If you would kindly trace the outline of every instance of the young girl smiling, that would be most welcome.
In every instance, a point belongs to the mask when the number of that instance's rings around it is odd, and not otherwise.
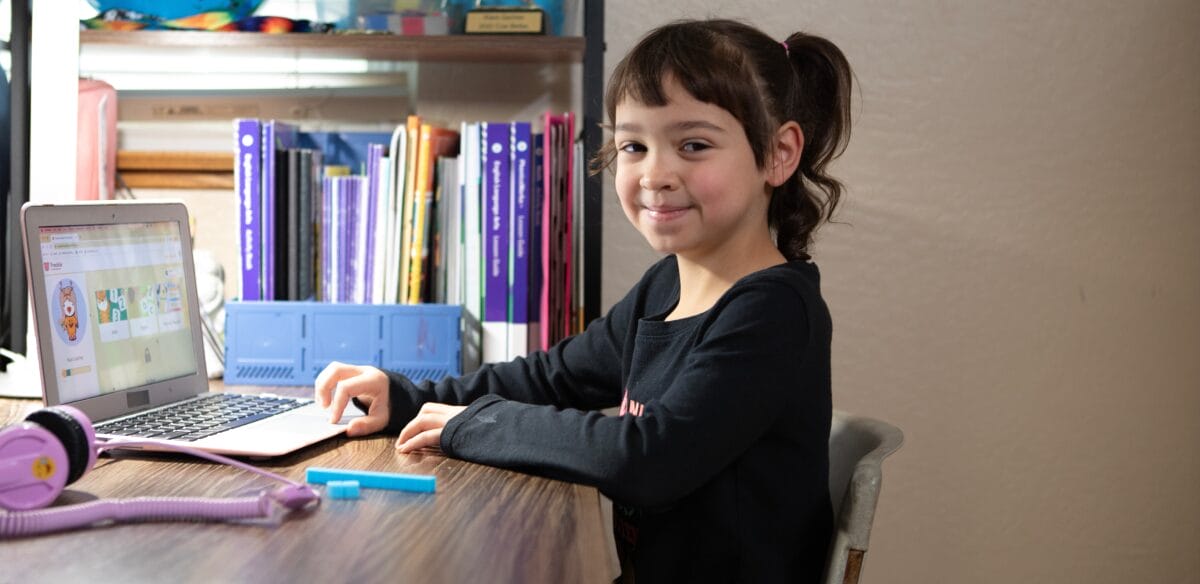
[[[849,132],[850,67],[839,48],[821,38],[797,32],[782,43],[743,23],[720,20],[675,22],[650,32],[616,67],[604,100],[614,137],[598,158],[599,166],[615,167],[616,191],[626,216],[654,249],[665,254],[606,315],[550,349],[453,379],[415,384],[397,373],[333,363],[316,380],[316,399],[338,419],[352,398],[368,413],[350,424],[348,435],[396,431],[401,452],[436,446],[449,456],[595,486],[614,500],[614,528],[625,577],[646,581],[800,582],[818,580],[823,572],[832,526],[827,453],[831,411],[830,378],[831,321],[809,253],[813,231],[833,213],[843,188],[825,169],[844,148]],[[616,417],[597,410],[619,405]]]

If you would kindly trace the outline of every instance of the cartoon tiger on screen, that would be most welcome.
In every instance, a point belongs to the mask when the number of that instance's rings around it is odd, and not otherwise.
[[[77,336],[79,325],[78,317],[76,307],[77,300],[73,286],[61,286],[58,291],[58,299],[61,310],[62,317],[59,324],[64,329],[67,334],[69,341],[74,342]]]
[[[105,290],[95,291],[98,323],[105,324],[111,322],[111,316],[109,310],[109,306],[107,293]]]

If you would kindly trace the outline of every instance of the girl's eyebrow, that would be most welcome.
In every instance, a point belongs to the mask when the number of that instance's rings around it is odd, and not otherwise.
[[[684,131],[700,129],[709,130],[719,132],[725,132],[724,128],[710,122],[702,120],[691,120],[673,123],[665,128],[669,131]],[[637,133],[642,131],[642,126],[634,123],[623,123],[615,125],[614,131],[620,131]]]

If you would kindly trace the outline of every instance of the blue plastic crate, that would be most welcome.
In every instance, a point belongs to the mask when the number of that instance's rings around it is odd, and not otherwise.
[[[460,305],[374,305],[309,302],[231,302],[226,304],[225,353],[225,383],[257,385],[311,385],[322,369],[332,361],[373,366],[401,373],[413,380],[437,379],[461,374]]]

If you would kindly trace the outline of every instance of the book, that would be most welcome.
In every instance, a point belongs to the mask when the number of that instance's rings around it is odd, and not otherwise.
[[[299,252],[299,300],[311,300],[315,294],[315,272],[314,267],[317,263],[316,254],[316,224],[319,207],[319,194],[322,159],[320,152],[312,149],[301,149],[300,195]]]
[[[431,302],[444,304],[461,302],[458,298],[458,283],[455,279],[458,263],[458,231],[461,226],[461,219],[458,215],[460,190],[457,172],[459,157],[439,157],[434,204],[436,218],[433,222],[433,237],[436,244],[434,249],[432,265],[434,269]]]
[[[297,131],[296,126],[275,120],[268,119],[261,122],[262,139],[261,144],[262,157],[261,188],[262,207],[261,220],[263,239],[263,299],[279,298],[276,288],[276,279],[282,268],[276,266],[276,242],[275,223],[269,219],[276,216],[275,205],[278,190],[277,179],[280,175],[276,170],[276,159],[277,153],[296,147]]]
[[[463,223],[462,237],[463,247],[462,277],[463,281],[462,302],[464,307],[462,324],[462,366],[464,371],[474,371],[482,361],[483,274],[482,255],[482,206],[481,184],[482,144],[479,123],[464,123],[462,127]]]
[[[402,198],[407,168],[407,126],[400,125],[394,129],[390,143],[388,159],[390,168],[387,184],[388,220],[385,268],[385,297],[387,302],[400,302],[399,262],[402,206]]]
[[[381,285],[376,282],[377,261],[376,252],[380,238],[378,232],[381,223],[379,219],[380,198],[379,194],[381,166],[385,145],[372,143],[368,145],[366,165],[366,178],[364,208],[364,223],[361,227],[364,233],[363,248],[363,292],[364,302],[377,303],[381,300]]]
[[[375,260],[372,303],[379,304],[396,302],[387,298],[387,268],[389,264],[389,255],[388,245],[393,217],[392,212],[394,205],[391,199],[393,193],[391,175],[392,168],[389,155],[380,156],[376,183],[377,199],[376,207],[378,214],[376,228],[373,237]]]
[[[320,185],[313,188],[313,227],[312,242],[313,252],[317,257],[313,270],[313,294],[319,302],[331,302],[329,291],[325,284],[329,282],[329,249],[326,249],[325,242],[329,240],[330,226],[330,194],[329,181],[325,175],[322,162],[318,161],[312,161],[317,170],[312,179]],[[319,151],[314,157],[320,157]]]
[[[511,124],[510,166],[511,170],[509,211],[510,215],[509,236],[509,319],[507,346],[507,360],[526,355],[528,343],[529,273],[530,218],[531,146],[532,135],[530,123],[518,121]]]
[[[259,120],[250,118],[234,119],[235,159],[235,185],[237,196],[239,281],[238,296],[242,301],[263,300],[261,207],[261,125]]]
[[[539,321],[540,348],[544,350],[579,330],[575,323],[573,294],[574,282],[573,255],[577,246],[573,245],[573,183],[576,179],[575,173],[574,122],[573,114],[555,115],[547,112],[544,117],[542,186],[543,190],[541,216],[541,300],[538,307]]]
[[[407,269],[404,275],[408,282],[406,287],[407,293],[404,302],[414,304],[422,302],[421,289],[422,257],[425,244],[425,212],[427,208],[426,191],[430,188],[432,169],[432,125],[423,122],[418,129],[417,145],[418,145],[410,213],[411,226],[409,231],[410,235],[406,248],[408,255]]]
[[[347,275],[349,279],[348,301],[360,304],[367,303],[367,284],[369,280],[368,250],[369,220],[370,207],[369,200],[369,191],[366,177],[362,175],[355,175],[345,178],[349,179],[350,192],[348,200],[348,222],[347,231],[349,267]]]
[[[429,300],[428,281],[430,272],[426,266],[430,257],[433,230],[431,223],[437,158],[458,152],[458,133],[452,130],[422,123],[419,136],[419,151],[414,189],[413,234],[410,247],[408,303],[420,303]]]
[[[561,132],[561,121],[548,112],[543,117],[543,181],[541,233],[540,239],[541,249],[541,280],[539,310],[540,349],[547,350],[558,340],[553,323],[554,306],[558,296],[556,287],[552,285],[555,280],[557,255],[553,251],[555,240],[555,228],[557,216],[555,206],[557,166],[558,158],[555,154]]]
[[[571,232],[573,251],[572,269],[573,275],[573,315],[572,328],[569,334],[574,334],[583,331],[586,325],[584,312],[585,304],[585,279],[583,225],[585,225],[584,172],[573,172],[573,177],[571,194],[573,207]],[[573,169],[583,169],[586,165],[586,159],[583,141],[576,141],[573,150]]]
[[[282,180],[277,191],[276,199],[278,207],[276,218],[278,240],[276,246],[276,267],[280,284],[274,296],[275,300],[298,300],[300,292],[299,264],[301,209],[300,199],[301,195],[300,176],[303,172],[300,149],[292,148],[280,151],[281,157],[278,161]]]
[[[413,217],[416,182],[416,172],[420,146],[419,139],[421,121],[418,116],[410,115],[406,121],[407,144],[408,144],[404,188],[400,198],[401,212],[400,228],[399,301],[406,304],[409,297],[409,275],[411,254]]]
[[[334,226],[333,239],[333,250],[334,262],[332,276],[334,283],[334,302],[352,302],[351,283],[353,279],[353,267],[350,260],[353,256],[352,243],[353,205],[351,200],[352,176],[334,176],[334,212],[331,220]]]
[[[573,245],[574,223],[573,219],[574,199],[574,163],[575,121],[573,112],[567,112],[562,115],[565,128],[560,153],[563,166],[562,189],[562,231],[561,235],[563,264],[561,280],[564,287],[561,322],[561,339],[575,333],[574,320],[574,276]]]
[[[339,208],[340,204],[335,186],[335,177],[326,176],[323,178],[320,246],[322,255],[320,283],[321,300],[327,302],[337,302],[337,295],[334,276],[338,265],[338,257],[336,245],[338,227],[335,222],[335,210]]]
[[[509,293],[508,283],[509,163],[510,124],[489,122],[482,125],[483,149],[482,155],[484,195],[483,200],[483,223],[484,302],[482,352],[483,362],[488,363],[505,361],[508,355],[507,340]]]
[[[537,133],[532,136],[533,153],[532,158],[530,196],[529,259],[528,326],[526,354],[536,351],[541,349],[540,314],[542,284],[542,210],[544,206],[544,181],[543,176],[545,151],[544,144],[544,133]]]
[[[322,285],[330,302],[346,302],[365,303],[364,269],[366,245],[365,220],[367,188],[366,177],[359,175],[348,176],[326,176],[324,180],[324,199],[326,207],[322,219],[322,252],[328,258],[323,264],[324,281]]]

